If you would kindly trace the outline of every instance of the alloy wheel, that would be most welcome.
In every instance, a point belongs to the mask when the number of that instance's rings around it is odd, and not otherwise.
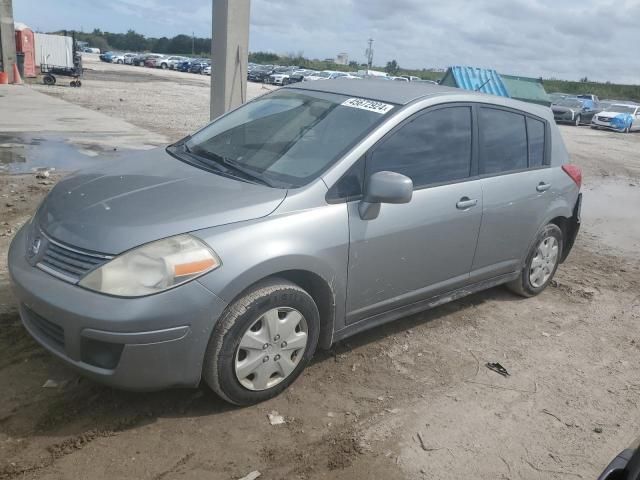
[[[558,240],[553,236],[547,236],[538,245],[535,256],[532,258],[529,273],[529,281],[534,288],[539,288],[546,284],[554,271],[558,260],[558,255],[559,247]]]

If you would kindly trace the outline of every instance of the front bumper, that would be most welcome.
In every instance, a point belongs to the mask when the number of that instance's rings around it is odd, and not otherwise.
[[[603,121],[599,120],[595,115],[593,119],[592,118],[591,126],[594,127],[598,128],[602,128],[615,131],[621,131],[624,130],[613,126],[610,121]]]
[[[559,123],[573,123],[575,120],[575,115],[572,111],[569,111],[565,112],[554,112],[554,120]]]
[[[119,298],[96,293],[58,279],[30,265],[26,259],[26,227],[17,233],[10,247],[8,260],[10,277],[19,303],[20,316],[25,327],[32,337],[48,350],[85,375],[102,383],[129,390],[157,390],[176,386],[189,387],[197,386],[200,380],[204,355],[213,326],[226,307],[226,303],[195,280],[160,294],[137,298]]]

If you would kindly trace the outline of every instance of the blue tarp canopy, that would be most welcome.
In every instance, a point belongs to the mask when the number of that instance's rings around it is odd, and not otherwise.
[[[510,97],[507,89],[498,72],[492,69],[487,69],[465,66],[451,66],[440,84],[455,87],[473,91],[477,91],[504,97]]]

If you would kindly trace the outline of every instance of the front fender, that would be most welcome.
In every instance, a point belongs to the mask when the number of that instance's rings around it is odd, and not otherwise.
[[[344,322],[349,236],[346,204],[335,204],[278,215],[274,214],[265,218],[203,230],[193,233],[215,249],[222,262],[222,266],[199,279],[200,283],[221,298],[230,303],[249,287],[264,278],[292,270],[307,272],[321,278],[330,288],[334,297],[336,328]]]

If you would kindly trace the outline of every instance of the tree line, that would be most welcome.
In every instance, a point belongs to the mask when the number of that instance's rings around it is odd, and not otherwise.
[[[196,37],[183,34],[177,35],[171,38],[165,37],[147,37],[130,29],[125,33],[118,33],[104,32],[99,29],[94,29],[91,33],[79,32],[56,32],[68,35],[75,34],[76,40],[88,42],[89,46],[99,48],[102,52],[112,50],[120,51],[143,52],[147,51],[156,53],[177,54],[195,54],[205,56],[209,56],[211,52],[211,38]]]
[[[95,28],[91,33],[62,31],[56,33],[68,35],[75,34],[77,40],[88,42],[90,46],[98,48],[102,51],[114,50],[119,51],[148,52],[182,55],[195,55],[207,57],[211,55],[211,38],[196,37],[182,34],[171,37],[147,37],[131,29],[124,33],[104,32]],[[621,85],[608,82],[603,83],[589,81],[586,76],[577,81],[569,81],[549,79],[543,81],[547,92],[562,92],[570,94],[596,94],[601,98],[640,101],[640,85]],[[281,55],[270,52],[257,51],[249,53],[249,61],[262,64],[294,65],[317,70],[327,70],[350,71],[367,68],[368,65],[352,61],[347,65],[338,65],[331,59],[307,59],[302,52],[298,52]],[[381,70],[393,75],[410,75],[429,80],[440,80],[444,73],[426,69],[410,69],[402,68],[395,59],[382,66],[373,66],[373,70]]]

